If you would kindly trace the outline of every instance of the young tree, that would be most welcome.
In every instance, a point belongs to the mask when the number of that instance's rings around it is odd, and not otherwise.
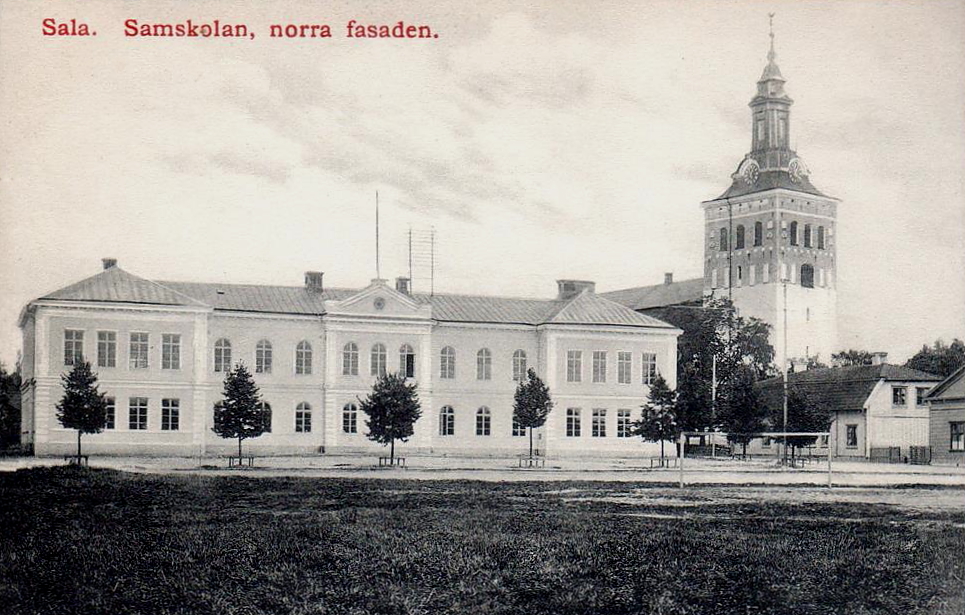
[[[553,406],[548,388],[537,375],[534,369],[528,368],[525,379],[520,380],[515,391],[514,402],[514,420],[522,427],[528,429],[529,437],[529,458],[533,458],[533,429],[544,425]]]
[[[406,383],[406,378],[399,373],[385,374],[377,380],[370,395],[365,400],[359,399],[360,408],[369,418],[366,422],[369,439],[384,445],[390,444],[390,464],[394,464],[394,444],[397,439],[404,442],[414,434],[414,425],[421,415],[421,407],[417,392],[417,384]]]
[[[270,411],[261,401],[258,389],[251,374],[243,364],[239,364],[226,374],[223,387],[223,399],[215,406],[213,431],[221,437],[227,439],[236,438],[238,442],[238,457],[242,456],[242,440],[259,436],[269,429]]]
[[[633,424],[634,434],[641,436],[645,441],[659,442],[661,449],[661,467],[665,461],[664,444],[666,440],[673,439],[679,432],[675,410],[676,400],[676,393],[670,389],[666,381],[662,376],[658,376],[650,388],[648,403],[641,406],[641,419]]]
[[[947,345],[941,340],[937,340],[932,347],[925,345],[919,352],[906,362],[904,366],[940,376],[944,378],[952,373],[965,363],[965,342],[956,338],[951,345]]]
[[[77,430],[77,463],[80,464],[81,456],[81,436],[85,433],[99,433],[104,429],[106,422],[107,401],[105,395],[98,390],[97,377],[92,371],[90,363],[86,361],[77,361],[70,372],[61,375],[64,394],[57,406],[57,419],[65,428]]]
[[[849,349],[832,354],[832,363],[841,366],[850,366],[871,365],[873,358],[872,353],[863,350]]]
[[[21,378],[19,367],[11,372],[7,372],[4,366],[0,363],[0,449],[12,445],[19,444],[20,440],[21,420],[21,396],[20,392]]]
[[[748,434],[758,433],[765,429],[768,410],[760,393],[754,385],[755,381],[754,372],[749,368],[745,367],[737,370],[727,382],[719,389],[718,406],[720,425],[728,434],[727,438],[730,443],[742,445],[742,451],[746,456],[746,447],[752,438]]]
[[[783,431],[792,432],[819,432],[828,431],[832,420],[832,412],[829,404],[824,401],[823,395],[816,391],[809,391],[800,386],[790,385],[788,389],[787,403],[788,415],[787,424]],[[818,436],[792,436],[787,438],[787,446],[791,447],[793,459],[796,449],[813,445]],[[783,408],[775,410],[771,418],[772,424],[779,425],[783,424]]]

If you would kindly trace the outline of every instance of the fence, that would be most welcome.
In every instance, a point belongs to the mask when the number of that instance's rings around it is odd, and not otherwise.
[[[910,464],[921,465],[929,465],[931,461],[932,453],[930,446],[910,446],[909,451],[908,461]]]
[[[901,451],[900,447],[872,447],[870,450],[870,461],[877,463],[902,463]]]

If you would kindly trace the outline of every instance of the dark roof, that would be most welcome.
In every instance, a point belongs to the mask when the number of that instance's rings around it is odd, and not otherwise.
[[[177,282],[152,282],[114,267],[94,276],[43,297],[65,301],[126,302],[165,305],[188,305],[230,311],[321,316],[326,313],[324,301],[340,301],[355,295],[361,289],[331,288],[316,293],[302,286],[286,286]],[[432,320],[444,322],[466,322],[534,325],[551,324],[608,325],[672,328],[669,324],[587,291],[566,300],[548,300],[466,295],[439,294],[433,295],[415,294],[411,297],[419,303],[432,305]]]
[[[676,282],[630,288],[601,293],[600,296],[614,301],[634,310],[638,310],[675,305],[698,303],[702,302],[704,281],[702,277]]]
[[[807,177],[802,177],[799,182],[793,181],[790,174],[785,170],[769,170],[760,172],[757,181],[753,184],[746,183],[742,177],[735,178],[731,186],[722,194],[714,200],[741,196],[777,188],[781,188],[813,195],[831,198],[818,190]]]
[[[958,381],[965,377],[965,365],[963,365],[956,370],[929,391],[927,395],[927,399],[937,399],[942,397],[946,390]]]
[[[788,378],[788,386],[802,388],[805,394],[819,396],[837,410],[861,410],[878,381],[914,381],[935,382],[941,380],[940,376],[905,367],[889,364],[881,364],[813,369],[790,374]],[[775,410],[783,407],[783,384],[781,376],[760,381],[758,385],[769,408]]]

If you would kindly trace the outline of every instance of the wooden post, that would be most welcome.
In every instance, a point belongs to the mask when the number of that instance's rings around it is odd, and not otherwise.
[[[831,444],[832,434],[830,431],[828,434],[828,487],[831,488],[832,486],[832,448]]]
[[[684,466],[685,448],[686,436],[682,431],[679,441],[679,457],[678,461],[679,467],[679,486],[682,490],[684,486]]]

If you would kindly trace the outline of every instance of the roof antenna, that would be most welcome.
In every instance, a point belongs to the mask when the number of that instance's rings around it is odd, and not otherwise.
[[[380,269],[380,257],[379,234],[379,194],[377,189],[376,191],[375,223],[376,263],[376,278],[381,280]]]

